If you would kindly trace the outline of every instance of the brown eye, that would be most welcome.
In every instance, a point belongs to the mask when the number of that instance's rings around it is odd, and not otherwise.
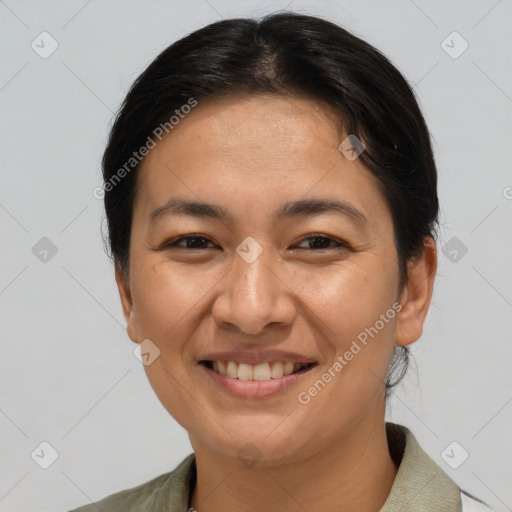
[[[210,240],[202,236],[184,236],[186,237],[181,237],[171,242],[166,243],[164,247],[173,247],[184,249],[205,249],[209,248],[204,245],[212,242]],[[182,245],[184,241],[185,245]]]
[[[311,237],[307,237],[300,242],[307,242],[310,247],[304,247],[301,249],[311,250],[334,249],[342,248],[347,247],[347,245],[332,238],[323,236],[313,236]]]

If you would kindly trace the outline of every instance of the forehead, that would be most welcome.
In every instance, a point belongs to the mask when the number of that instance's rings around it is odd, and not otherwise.
[[[327,105],[307,99],[273,95],[256,95],[243,98],[232,98],[201,104],[188,118],[180,135],[186,136],[191,133],[200,134],[202,139],[227,151],[243,149],[248,151],[266,148],[270,149],[279,145],[288,147],[328,145],[342,136],[342,128],[336,115]]]
[[[324,104],[305,99],[267,95],[233,98],[218,101],[201,102],[174,127],[146,156],[139,169],[139,188],[136,201],[146,212],[166,202],[168,197],[177,192],[190,198],[209,200],[212,196],[222,196],[225,200],[252,208],[277,196],[283,200],[294,200],[311,192],[322,195],[339,193],[346,199],[355,200],[363,210],[362,201],[377,206],[384,201],[377,181],[359,159],[351,161],[343,156],[338,147],[347,135],[343,130],[338,116]]]
[[[231,98],[219,100],[199,101],[197,106],[178,123],[157,145],[143,161],[142,168],[161,163],[161,157],[168,159],[171,155],[175,167],[181,166],[201,155],[221,160],[231,168],[238,169],[245,163],[245,173],[254,169],[263,170],[268,173],[279,168],[286,162],[288,167],[313,158],[316,165],[333,154],[338,155],[337,147],[343,136],[343,130],[336,116],[327,106],[310,100],[272,95],[258,95],[241,98]],[[247,165],[251,159],[255,165]]]

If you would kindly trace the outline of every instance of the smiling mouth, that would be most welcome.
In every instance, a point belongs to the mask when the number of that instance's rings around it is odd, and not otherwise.
[[[199,363],[215,372],[228,378],[242,380],[265,381],[282,378],[282,377],[293,374],[304,373],[316,366],[316,363],[298,363],[279,361],[267,362],[255,365],[233,361],[214,361],[204,360]]]

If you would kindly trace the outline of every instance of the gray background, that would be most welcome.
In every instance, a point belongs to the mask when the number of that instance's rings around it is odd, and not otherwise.
[[[512,185],[511,162],[512,80],[512,1],[350,1],[236,2],[223,0],[151,1],[0,1],[0,38],[1,173],[0,206],[1,238],[0,303],[2,350],[0,360],[0,512],[63,511],[146,481],[175,467],[191,449],[185,431],[169,416],[152,391],[126,332],[111,264],[104,253],[101,240],[102,202],[93,197],[92,190],[101,184],[99,162],[111,120],[133,80],[165,46],[191,31],[221,18],[262,14],[282,8],[327,17],[384,51],[414,87],[432,133],[440,177],[442,224],[435,295],[422,339],[412,347],[416,363],[392,400],[387,419],[408,426],[431,457],[461,486],[492,503],[499,510],[512,510],[512,340],[510,336],[512,305]],[[470,456],[457,470],[450,467],[440,454],[455,440]],[[59,453],[49,469],[42,469],[30,455],[45,440]],[[60,45],[53,54],[44,60],[30,45],[46,30]],[[455,30],[470,44],[457,59],[447,53],[441,43]],[[43,259],[46,236],[58,249]],[[451,459],[456,460],[463,453],[457,444]],[[460,40],[454,40],[452,52],[462,48]],[[49,456],[43,447],[39,460]]]

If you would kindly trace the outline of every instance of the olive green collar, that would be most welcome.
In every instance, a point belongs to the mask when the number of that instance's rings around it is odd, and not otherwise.
[[[428,455],[420,446],[411,431],[402,425],[386,422],[386,429],[391,456],[399,466],[397,474],[388,497],[380,512],[421,512],[427,510],[434,510],[438,512],[460,512],[462,507],[459,488],[455,483]]]

